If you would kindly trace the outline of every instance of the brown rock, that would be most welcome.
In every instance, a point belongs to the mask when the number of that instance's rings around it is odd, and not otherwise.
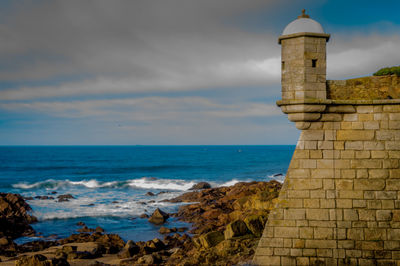
[[[81,228],[76,231],[78,232],[82,232],[80,233],[89,232],[94,232],[97,230],[90,228],[89,229],[86,225]]]
[[[18,266],[28,266],[26,265],[33,266],[51,266],[52,264],[44,255],[36,254],[38,255],[29,256],[25,256],[15,261],[15,265]]]
[[[144,195],[149,196],[155,196],[155,194],[151,192],[148,192]]]
[[[124,247],[118,254],[118,257],[122,259],[129,258],[138,253],[139,253],[140,249],[132,240],[129,240]]]
[[[261,236],[263,232],[265,222],[263,222],[263,217],[258,215],[252,215],[245,218],[244,221],[247,227],[251,232],[251,233],[257,237],[261,237]]]
[[[242,236],[248,233],[248,230],[246,224],[241,220],[237,220],[233,222],[229,224],[228,224],[224,232],[225,239],[230,239],[234,237]]]
[[[97,228],[96,226],[95,232],[100,232],[101,233],[105,231],[102,227],[98,226]]]
[[[163,224],[169,217],[169,215],[158,208],[153,212],[153,213],[149,219],[147,220],[150,222],[154,224]]]
[[[9,244],[9,242],[7,238],[8,237],[4,237],[0,238],[0,246],[5,246]]]
[[[201,245],[206,248],[210,248],[216,245],[222,241],[224,240],[224,235],[222,232],[218,231],[214,231],[200,236],[199,239]]]
[[[147,265],[157,264],[161,262],[161,259],[159,257],[152,254],[148,254],[150,255],[145,255],[139,258],[137,262],[138,264],[142,264]]]
[[[69,201],[69,199],[76,199],[70,194],[66,194],[64,195],[59,195],[57,198],[59,203],[60,202]]]
[[[145,214],[142,214],[141,213],[140,218],[149,218],[149,215]]]
[[[168,228],[163,226],[159,229],[159,233],[162,234],[167,234],[171,233],[171,230]]]
[[[28,214],[31,209],[29,205],[25,201],[22,196],[17,194],[5,193],[0,193],[0,236],[8,236],[13,239],[22,236],[28,236],[34,234],[34,229],[28,224],[32,223],[37,222],[37,218]]]

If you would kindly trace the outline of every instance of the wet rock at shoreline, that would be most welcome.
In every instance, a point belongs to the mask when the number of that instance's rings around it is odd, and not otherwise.
[[[135,245],[137,244],[131,240],[129,240],[124,247],[118,254],[118,257],[122,259],[127,258],[129,258],[138,253],[139,253],[140,249],[139,246]]]
[[[140,215],[139,218],[149,218],[149,215],[144,213]]]
[[[205,182],[200,182],[192,186],[189,190],[196,190],[207,189],[211,188],[211,185],[209,183]]]
[[[29,211],[31,211],[31,207],[27,204],[21,195],[9,193],[0,193],[0,237],[6,236],[14,239],[21,236],[30,236],[34,234],[34,230],[29,224],[37,222],[37,218],[29,214]]]
[[[85,233],[95,232],[95,229],[89,228],[85,225],[86,226],[84,226],[81,228],[77,230],[78,231],[76,232]]]
[[[273,206],[282,184],[274,181],[270,182],[261,182],[239,183],[234,186],[204,189],[187,193],[177,198],[170,200],[170,202],[193,202],[182,206],[174,217],[192,223],[193,227],[190,232],[194,234],[191,238],[188,234],[178,234],[188,228],[160,227],[160,233],[166,233],[165,237],[161,240],[157,238],[152,240],[135,242],[131,241],[125,242],[117,235],[91,231],[96,230],[86,227],[89,232],[74,234],[67,238],[55,241],[36,241],[28,245],[16,246],[17,254],[24,252],[42,250],[44,255],[56,252],[55,259],[63,260],[70,259],[74,265],[76,259],[81,259],[85,265],[105,265],[110,264],[131,265],[146,264],[179,265],[240,265],[244,262],[251,261],[255,248],[262,233],[269,211]],[[159,224],[165,222],[169,215],[158,208],[149,220],[154,219]],[[5,244],[10,239],[0,239],[0,243]],[[46,259],[50,264],[55,260]],[[102,259],[95,259],[104,255]],[[85,226],[83,222],[79,225]]]
[[[158,208],[153,212],[153,213],[148,220],[150,222],[154,224],[161,224],[165,223],[165,221],[169,218],[169,214],[168,214],[164,212]]]
[[[61,195],[57,196],[58,202],[62,202],[69,201],[71,199],[75,199],[75,197],[74,197],[70,194],[64,194],[66,195]]]
[[[151,192],[148,192],[144,195],[149,196],[155,196],[155,194]]]
[[[35,196],[34,199],[43,200],[53,200],[54,198],[55,197],[47,196]]]

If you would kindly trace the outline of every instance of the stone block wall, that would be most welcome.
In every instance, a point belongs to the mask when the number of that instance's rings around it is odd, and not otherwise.
[[[317,37],[310,34],[305,34],[301,36],[295,35],[296,39],[289,35],[280,40],[282,47],[282,99],[293,99],[316,98],[326,99],[326,42],[329,35],[321,34],[324,36],[322,37],[316,33]]]
[[[285,179],[276,207],[271,213],[254,257],[254,264],[259,265],[400,265],[400,100],[332,100],[286,101],[277,102],[302,131]]]
[[[374,76],[358,78],[346,80],[327,80],[327,97],[330,99],[338,99],[342,100],[359,99],[400,99],[400,77],[394,75],[390,76]]]

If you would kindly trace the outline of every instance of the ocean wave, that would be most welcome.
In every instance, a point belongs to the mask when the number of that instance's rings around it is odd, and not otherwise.
[[[138,179],[134,179],[122,181],[99,181],[95,179],[87,180],[76,181],[64,180],[58,180],[50,179],[43,181],[31,183],[23,182],[12,184],[13,188],[26,190],[39,189],[56,189],[72,187],[82,187],[91,189],[102,188],[125,188],[130,187],[140,189],[159,189],[183,191],[189,190],[197,182],[193,181],[188,181],[177,179],[160,179],[145,177]]]
[[[275,180],[281,183],[285,182],[284,181],[286,176],[280,173],[276,174],[270,175],[268,175],[268,178],[271,179]]]

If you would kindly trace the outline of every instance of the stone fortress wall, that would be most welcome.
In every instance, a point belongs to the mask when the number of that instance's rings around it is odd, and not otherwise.
[[[400,78],[395,76],[377,77],[368,77],[343,81],[325,81],[326,61],[323,47],[329,38],[326,34],[302,32],[283,36],[279,40],[282,45],[282,99],[277,104],[301,132],[300,136],[275,208],[270,214],[262,237],[257,248],[253,261],[257,265],[400,265],[400,94]],[[309,50],[323,51],[317,55]]]

